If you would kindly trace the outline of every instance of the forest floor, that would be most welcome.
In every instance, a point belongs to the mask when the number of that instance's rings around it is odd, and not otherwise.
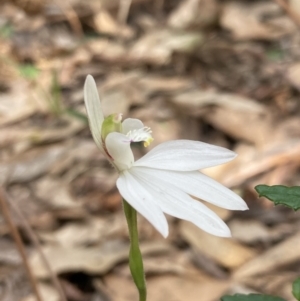
[[[248,203],[250,211],[236,212],[209,206],[226,221],[232,232],[232,238],[218,238],[203,232],[190,223],[169,217],[170,235],[166,240],[144,219],[139,216],[140,237],[148,286],[149,301],[218,301],[223,294],[258,292],[277,295],[292,301],[291,282],[300,275],[300,215],[257,196],[254,188],[257,184],[300,186],[300,0],[266,0],[253,1],[239,0],[85,0],[22,0],[2,1],[0,5],[0,182],[10,206],[13,222],[19,229],[25,245],[28,262],[44,301],[60,301],[58,291],[20,214],[26,219],[39,241],[47,260],[70,301],[137,301],[137,293],[128,269],[128,234],[120,196],[115,185],[117,175],[94,144],[87,124],[83,99],[83,85],[87,74],[92,74],[96,80],[106,115],[120,112],[125,117],[139,118],[153,130],[154,141],[149,148],[133,148],[136,158],[163,141],[175,139],[199,140],[231,149],[238,153],[238,158],[227,164],[203,171],[237,193]],[[0,301],[32,301],[35,297],[7,223],[0,217]]]

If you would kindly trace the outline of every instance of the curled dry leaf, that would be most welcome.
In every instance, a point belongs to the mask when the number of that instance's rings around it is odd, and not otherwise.
[[[143,36],[133,45],[128,54],[129,58],[134,62],[141,62],[148,63],[156,65],[165,65],[170,63],[172,55],[175,52],[190,54],[196,51],[200,45],[204,42],[204,38],[201,33],[188,32],[165,29],[160,29],[149,32]]]
[[[7,183],[5,184],[27,182],[33,180],[49,171],[54,163],[63,155],[67,148],[60,146],[56,146],[54,147],[49,147],[45,150],[36,150],[31,152],[20,158],[16,159],[10,163],[4,163],[0,164],[0,183]]]
[[[58,245],[46,246],[43,250],[48,260],[50,265],[55,273],[77,272],[81,271],[90,274],[105,274],[120,262],[128,259],[128,244],[118,241],[108,241],[105,245],[101,246],[83,247],[79,247],[75,248],[71,247],[63,247]],[[144,255],[149,254],[158,254],[168,252],[170,251],[170,246],[163,242],[153,242],[149,243],[141,244],[141,251]],[[41,261],[38,253],[36,252],[29,258],[31,267],[37,278],[48,278],[49,276],[48,272]]]
[[[260,221],[256,220],[247,220],[243,221],[243,220],[236,219],[229,222],[229,226],[231,230],[233,237],[238,240],[244,243],[253,244],[259,242],[270,243],[274,241],[277,241],[285,237],[290,234],[294,231],[294,227],[291,225],[286,225],[282,224],[277,227],[270,228],[268,227]],[[244,234],[247,233],[247,235]]]
[[[265,241],[265,242],[270,240],[270,231],[262,222],[253,220],[248,221],[237,220],[233,220],[229,225],[230,228],[233,236],[234,237],[240,241],[246,243],[254,243],[258,241]],[[247,233],[247,235],[244,234]]]
[[[43,299],[43,300],[52,301],[61,301],[61,299],[57,291],[57,289],[52,286],[52,285],[40,282],[38,282],[38,288],[40,292]],[[36,300],[36,296],[32,294],[21,300],[19,301],[34,301]]]
[[[67,187],[66,183],[60,180],[51,179],[50,177],[45,177],[37,182],[35,186],[35,193],[38,198],[49,205],[53,208],[75,208],[80,207],[80,203],[75,201]]]
[[[49,244],[54,244],[59,245],[65,247],[73,247],[90,245],[94,245],[109,239],[109,238],[114,237],[120,236],[120,233],[122,233],[126,227],[126,222],[124,218],[119,213],[114,216],[109,218],[98,218],[88,217],[88,220],[81,222],[71,222],[60,228],[55,231],[49,232],[40,232],[39,235],[43,241]]]
[[[237,270],[234,274],[235,279],[243,278],[256,275],[270,273],[268,272],[274,271],[286,265],[289,265],[297,261],[299,261],[300,257],[298,250],[295,246],[300,246],[300,232],[297,233],[278,244],[274,246],[259,256],[251,260]]]
[[[127,58],[126,56],[127,52],[125,47],[122,44],[108,40],[109,39],[97,39],[87,43],[87,47],[96,59],[103,61],[114,63],[118,63],[127,62]]]
[[[231,239],[218,237],[210,235],[204,232],[192,224],[185,221],[181,221],[179,230],[182,237],[186,240],[197,250],[203,253],[210,258],[214,259],[218,263],[227,268],[234,269],[242,265],[248,261],[252,258],[255,257],[256,253],[253,249],[246,247]]]
[[[24,129],[19,126],[9,127],[0,128],[0,146],[6,146],[23,143],[22,150],[29,148],[34,145],[55,142],[63,140],[72,136],[80,131],[85,128],[85,124],[82,122],[73,118],[62,117],[60,121],[64,124],[61,127],[49,128],[49,126],[41,127],[33,127],[29,126]]]
[[[109,9],[111,10],[119,8],[120,2],[119,0],[101,0],[101,7],[106,8],[104,9]],[[132,0],[132,5],[144,3],[151,1],[149,0]],[[90,0],[90,2],[95,2],[92,0]],[[77,0],[77,1],[82,2],[81,0]]]
[[[287,73],[286,74],[288,80],[294,87],[300,91],[300,62],[296,62],[296,63],[292,65],[287,69]]]
[[[96,58],[107,62],[133,65],[142,64],[165,65],[170,63],[172,58],[172,54],[176,52],[186,54],[191,54],[195,52],[204,41],[204,37],[201,33],[180,31],[167,29],[159,30],[156,29],[149,32],[144,35],[131,46],[132,47],[127,48],[122,44],[103,39],[90,42],[87,46]]]
[[[296,13],[297,13],[298,16],[300,16],[300,2],[297,0],[289,0],[289,4],[292,10]]]
[[[159,277],[153,277],[148,279],[147,284],[148,300],[180,300],[199,301],[199,296],[201,296],[201,300],[212,301],[216,300],[226,292],[230,286],[229,281],[218,281],[198,273],[199,274],[192,277],[167,275]],[[105,282],[114,299],[112,300],[128,301],[132,301],[136,293],[135,289],[130,279],[121,276],[111,275],[105,276]]]
[[[5,93],[0,93],[0,124],[1,126],[22,120],[28,117],[39,110],[38,104],[32,96],[30,91],[28,82],[22,79],[18,79],[10,83],[10,89]]]
[[[271,137],[270,133],[273,129],[271,116],[268,112],[267,107],[251,99],[234,94],[195,90],[192,90],[180,93],[169,99],[170,101],[179,107],[185,110],[188,114],[201,117],[213,126],[237,139],[243,139],[259,145],[266,143]],[[247,126],[251,123],[251,128]]]
[[[215,0],[185,0],[173,11],[169,17],[168,21],[168,25],[175,28],[179,29],[196,28],[203,28],[215,24],[217,20],[219,8]]]
[[[257,114],[263,114],[266,112],[266,108],[262,105],[251,99],[234,94],[226,93],[219,93],[211,91],[203,91],[194,89],[194,90],[185,91],[174,96],[170,101],[179,106],[185,109],[187,113],[192,114],[196,116],[201,114],[201,108],[208,106],[217,105],[225,107],[228,107],[233,110],[246,111]]]
[[[275,3],[269,2],[254,2],[256,3],[248,2],[242,2],[230,1],[224,5],[220,21],[222,26],[230,31],[237,40],[261,39],[266,40],[274,40],[291,33],[297,29],[296,25],[286,16],[280,16],[280,11],[282,13],[279,6]]]
[[[172,254],[165,254],[158,256],[153,256],[144,258],[143,263],[144,261],[144,268],[146,276],[161,275],[168,274],[190,277],[192,277],[199,274],[199,271],[190,263],[190,259],[188,254],[184,253],[172,252]],[[118,270],[118,274],[130,277],[130,272],[127,266],[123,264]]]
[[[11,242],[3,238],[1,238],[0,243],[1,247],[0,252],[0,261],[2,265],[8,264],[9,265],[18,265],[22,263],[22,259],[21,259],[20,255],[16,249],[14,244]]]
[[[224,176],[224,180],[222,182],[227,186],[232,187],[237,186],[249,179],[259,174],[270,170],[275,167],[292,163],[299,165],[300,147],[300,143],[299,139],[289,139],[291,140],[286,140],[276,144],[277,145],[270,145],[262,150],[258,152],[254,147],[243,145],[243,153],[238,150],[236,150],[238,154],[240,154],[234,162],[231,162],[226,166],[235,172]]]
[[[107,34],[113,36],[117,36],[125,38],[132,38],[134,34],[134,31],[129,26],[122,24],[118,24],[118,23],[111,15],[108,11],[105,10],[101,10],[95,14],[94,17],[94,24],[96,31],[102,34]]]

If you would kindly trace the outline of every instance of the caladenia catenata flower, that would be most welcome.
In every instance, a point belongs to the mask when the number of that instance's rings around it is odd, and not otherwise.
[[[220,207],[232,210],[244,210],[248,209],[247,205],[239,196],[209,177],[198,171],[201,169],[225,163],[235,158],[236,154],[228,149],[197,141],[183,140],[167,141],[155,147],[139,160],[135,161],[131,148],[131,143],[143,142],[146,147],[153,141],[151,129],[145,126],[140,120],[129,118],[122,121],[122,114],[118,113],[104,117],[96,85],[92,76],[88,75],[84,87],[84,96],[91,132],[95,142],[100,150],[120,174],[116,184],[120,193],[124,200],[124,209],[128,224],[131,241],[130,266],[133,277],[140,293],[140,300],[146,300],[146,293],[142,268],[142,260],[138,245],[136,211],[143,215],[165,238],[168,234],[168,225],[164,213],[192,222],[203,230],[214,235],[226,237],[230,236],[230,231],[226,224],[212,211],[202,203],[193,199],[190,195],[204,200]]]

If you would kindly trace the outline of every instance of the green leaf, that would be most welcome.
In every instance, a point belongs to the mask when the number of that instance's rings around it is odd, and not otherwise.
[[[13,26],[12,26],[8,24],[7,25],[1,26],[0,29],[0,37],[8,39],[9,38],[13,35],[14,30]]]
[[[283,51],[279,49],[269,49],[271,50],[267,50],[266,54],[268,59],[272,61],[278,62],[279,61],[283,59],[284,55],[283,56]]]
[[[86,115],[76,110],[70,108],[65,110],[65,113],[72,117],[80,120],[87,125],[88,125],[88,119]]]
[[[296,279],[293,283],[292,288],[292,292],[295,298],[299,301],[300,301],[300,277]]]
[[[274,202],[275,205],[281,204],[291,208],[296,211],[300,209],[300,186],[286,187],[287,186],[277,185],[272,186],[262,185],[257,185],[255,188],[261,198],[261,196],[265,197]]]
[[[241,294],[236,294],[232,296],[230,296],[228,295],[221,298],[222,301],[286,301],[280,297],[268,295],[254,294],[245,295]]]
[[[19,71],[21,75],[22,76],[27,79],[32,80],[37,78],[39,74],[39,71],[34,65],[30,64],[24,64],[19,66]]]

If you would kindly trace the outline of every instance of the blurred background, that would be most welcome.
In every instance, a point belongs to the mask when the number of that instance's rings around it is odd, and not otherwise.
[[[244,197],[250,208],[248,212],[234,212],[210,206],[228,223],[233,235],[232,239],[214,237],[203,232],[191,224],[168,217],[171,235],[165,240],[143,218],[139,217],[141,244],[144,256],[150,301],[215,301],[225,294],[258,292],[278,295],[292,301],[291,283],[300,273],[300,215],[282,207],[274,207],[269,201],[258,198],[253,186],[261,183],[268,184],[300,185],[300,0],[84,0],[19,0],[9,1],[1,0],[0,7],[0,181],[5,200],[9,202],[13,222],[19,229],[24,242],[28,261],[44,301],[60,301],[59,294],[20,213],[25,217],[37,236],[43,250],[69,301],[137,301],[137,293],[130,276],[127,259],[129,242],[119,194],[115,187],[116,173],[97,149],[88,128],[83,101],[83,86],[86,75],[91,74],[95,77],[106,114],[117,113],[140,119],[153,130],[154,142],[149,148],[133,147],[136,158],[163,141],[181,138],[199,140],[232,149],[240,155],[234,162],[203,171]],[[0,301],[31,301],[35,298],[5,219],[0,217]]]

